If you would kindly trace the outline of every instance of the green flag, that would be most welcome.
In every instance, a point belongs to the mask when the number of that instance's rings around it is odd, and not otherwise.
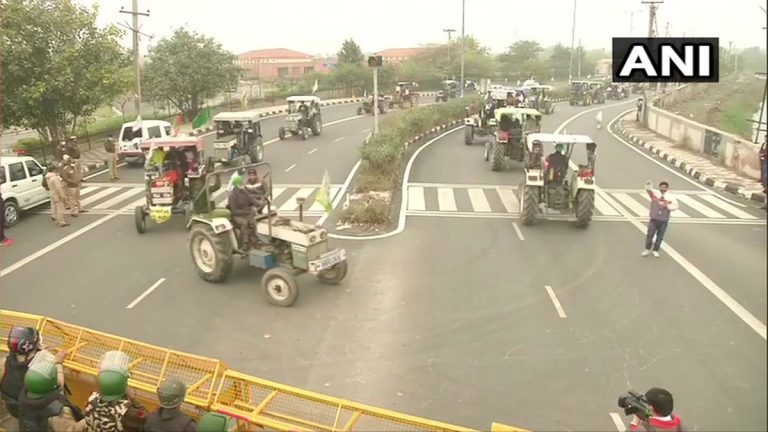
[[[331,185],[330,184],[330,178],[327,170],[325,170],[322,181],[322,185],[315,198],[315,202],[321,205],[324,209],[326,213],[331,213],[333,209],[330,194]]]
[[[211,118],[211,108],[206,108],[201,112],[197,115],[193,121],[193,129],[197,129],[201,127],[209,122]]]

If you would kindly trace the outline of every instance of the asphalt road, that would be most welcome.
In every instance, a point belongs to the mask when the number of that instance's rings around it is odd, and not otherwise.
[[[684,181],[593,126],[594,112],[567,125],[568,132],[599,136],[598,181],[608,200],[620,202],[619,215],[596,220],[587,231],[556,220],[514,230],[512,214],[500,214],[504,199],[484,191],[492,212],[477,212],[478,196],[467,185],[518,185],[521,176],[519,166],[494,174],[482,159],[482,145],[464,146],[460,130],[432,144],[418,155],[409,181],[424,184],[426,206],[435,210],[408,217],[407,229],[399,236],[377,241],[336,241],[349,252],[350,272],[342,286],[322,286],[308,276],[301,277],[301,297],[291,309],[266,305],[259,288],[260,272],[239,262],[228,284],[206,284],[194,274],[180,220],[172,220],[139,237],[127,216],[82,215],[72,227],[72,239],[56,247],[63,231],[52,228],[46,215],[33,215],[12,229],[18,243],[3,250],[2,305],[6,308],[44,314],[154,344],[223,359],[232,367],[280,382],[484,430],[492,420],[538,430],[617,430],[608,413],[619,413],[615,397],[629,388],[644,390],[657,384],[673,391],[677,409],[691,430],[764,430],[766,426],[766,342],[665,252],[661,259],[639,258],[643,234],[626,219],[634,217],[623,193],[644,206],[638,193],[616,191],[641,189],[646,179],[668,179],[677,190]],[[728,214],[725,222],[698,216],[684,205],[691,223],[671,223],[668,243],[764,323],[765,295],[766,230],[757,211],[737,206],[758,222]],[[335,165],[348,135],[361,135],[371,120],[357,119],[328,127],[317,141],[318,150],[310,156],[302,141],[276,143],[266,149],[280,183],[319,182],[326,164],[335,184],[343,182],[358,152],[345,146],[355,157]],[[545,131],[550,131],[582,109],[559,104],[556,113],[545,118]],[[698,204],[727,213],[697,195],[692,195]],[[604,106],[606,120],[625,108]],[[461,214],[440,208],[452,198]],[[335,152],[321,153],[342,135]],[[161,278],[165,279],[154,291],[135,302]],[[684,188],[702,194],[711,193],[688,183]],[[278,149],[292,150],[279,164]],[[547,285],[562,311],[556,309]]]

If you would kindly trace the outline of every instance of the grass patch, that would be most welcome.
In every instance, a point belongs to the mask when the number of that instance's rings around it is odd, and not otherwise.
[[[752,139],[752,123],[748,121],[759,107],[764,93],[765,81],[757,78],[752,75],[727,76],[719,83],[712,84],[692,95],[690,99],[673,104],[666,108],[670,111],[677,112],[687,118],[748,139]]]

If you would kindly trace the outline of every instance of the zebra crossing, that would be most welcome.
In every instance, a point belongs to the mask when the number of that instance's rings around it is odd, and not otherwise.
[[[517,186],[499,185],[471,184],[409,183],[407,189],[407,216],[416,216],[486,218],[515,218],[519,216],[520,205],[518,195]],[[679,202],[679,209],[671,213],[675,223],[708,223],[765,225],[765,218],[756,216],[710,192],[698,190],[673,191]],[[648,218],[650,199],[644,189],[601,189],[605,196],[601,192],[595,195],[595,220],[612,221],[626,221],[625,213],[641,219]],[[558,217],[558,212],[548,210],[549,216]]]
[[[136,183],[126,183],[122,184],[110,183],[91,183],[81,189],[81,204],[93,214],[111,214],[117,212],[121,214],[133,215],[135,207],[145,204],[144,185]],[[306,199],[303,210],[304,215],[310,217],[318,217],[324,215],[324,210],[321,205],[314,201],[322,185],[316,184],[274,184],[273,189],[273,197],[272,206],[281,214],[290,216],[299,214],[299,205],[296,199],[302,197]],[[226,189],[224,186],[213,194],[212,199],[217,205],[222,207],[226,205],[227,195]],[[330,200],[332,201],[341,190],[343,185],[330,185]],[[50,213],[50,205],[46,204],[39,207],[37,211],[41,213]]]

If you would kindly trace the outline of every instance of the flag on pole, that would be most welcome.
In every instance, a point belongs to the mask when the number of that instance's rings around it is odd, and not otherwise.
[[[313,96],[314,94],[318,89],[319,87],[318,83],[318,80],[316,79],[312,88],[312,92]]]
[[[201,127],[209,122],[211,117],[211,108],[207,108],[202,111],[194,118],[193,123],[193,129],[197,129]]]
[[[330,194],[330,179],[329,174],[327,170],[325,170],[322,181],[322,185],[317,194],[314,202],[322,206],[326,213],[331,213],[332,209],[333,209]]]
[[[132,128],[132,131],[135,132],[141,129],[142,120],[141,118],[141,114],[139,113],[136,119]]]
[[[246,90],[245,89],[241,97],[241,103],[244,110],[246,110],[248,105],[248,100],[247,95],[248,91]]]

